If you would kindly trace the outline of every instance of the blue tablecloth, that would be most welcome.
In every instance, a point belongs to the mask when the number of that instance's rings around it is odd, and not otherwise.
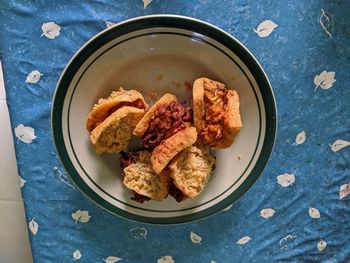
[[[142,0],[114,1],[31,1],[25,0],[13,1],[1,0],[0,5],[0,47],[13,130],[21,124],[35,129],[35,136],[19,129],[22,136],[15,144],[20,176],[26,181],[22,188],[33,254],[35,262],[104,262],[169,262],[335,262],[350,262],[350,196],[345,196],[350,190],[350,147],[345,147],[350,139],[350,2],[345,0],[335,1],[259,1],[243,0],[230,1],[208,0],[155,0],[144,10]],[[276,95],[279,125],[276,145],[269,163],[263,174],[252,188],[231,208],[207,219],[198,222],[175,226],[144,225],[118,218],[101,209],[87,199],[76,189],[71,187],[54,149],[50,129],[50,117],[51,101],[57,81],[65,65],[82,44],[97,33],[106,28],[106,21],[115,22],[137,16],[156,13],[168,13],[192,16],[212,23],[226,30],[246,45],[262,64],[270,79]],[[42,34],[42,24],[52,22],[60,26],[59,35],[54,31],[51,39]],[[78,210],[87,211],[90,218],[76,222],[71,215]],[[259,26],[265,20],[271,20],[277,25],[272,32],[259,31],[266,23]],[[190,237],[191,231],[202,238],[200,243],[192,242]],[[295,180],[290,186],[288,182],[281,182],[281,178],[294,176]]]

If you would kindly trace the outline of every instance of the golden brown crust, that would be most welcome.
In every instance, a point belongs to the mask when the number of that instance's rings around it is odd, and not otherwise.
[[[197,139],[197,132],[194,127],[190,127],[182,130],[165,140],[159,145],[156,147],[152,153],[151,162],[153,170],[158,174],[162,171],[171,160],[180,152],[195,143]]]
[[[220,141],[216,143],[215,148],[218,149],[222,149],[230,147],[234,141],[235,138],[239,132],[242,127],[242,123],[239,108],[239,98],[237,92],[233,90],[229,90],[227,96],[227,104],[224,117],[224,126],[223,135]]]
[[[220,140],[216,142],[215,141],[210,143],[210,146],[217,149],[222,149],[230,147],[240,130],[242,125],[239,108],[239,98],[237,92],[233,90],[227,90],[226,103],[225,111],[223,115],[222,128],[222,136]],[[198,134],[201,134],[202,130],[205,125],[203,120],[205,116],[206,112],[205,107],[206,107],[204,97],[205,89],[205,85],[210,85],[212,89],[215,85],[224,86],[222,83],[205,78],[200,78],[195,81],[193,87],[193,108],[194,124],[197,130]]]
[[[146,196],[154,200],[159,201],[163,200],[167,196],[170,182],[169,169],[164,169],[158,176],[151,167],[150,159],[151,157],[151,153],[147,151],[139,151],[132,154],[136,160],[131,164],[124,169],[124,175],[123,182],[126,187],[132,190],[141,195]]]
[[[132,136],[132,132],[139,120],[143,117],[145,110],[127,106],[123,106],[108,117],[99,125],[91,132],[90,139],[95,148],[98,153],[108,152],[109,153],[114,153],[119,152],[127,147]]]
[[[196,128],[198,133],[200,133],[201,128],[202,124],[202,120],[205,113],[204,92],[204,81],[209,79],[205,78],[198,78],[200,79],[196,79],[193,85],[193,113],[194,125]]]
[[[141,93],[135,90],[125,90],[120,87],[118,91],[113,91],[108,98],[104,99],[103,98],[99,99],[98,103],[94,105],[92,110],[89,114],[86,121],[86,129],[91,132],[95,128],[107,118],[111,113],[110,111],[119,106],[126,105],[130,106],[134,106],[141,109],[147,109],[148,106],[143,97]]]
[[[170,175],[175,185],[186,197],[193,198],[199,195],[203,190],[209,179],[212,172],[213,167],[215,160],[213,156],[209,154],[209,149],[200,145],[193,145],[178,154],[170,163],[168,167],[170,171]]]
[[[168,93],[167,93],[161,97],[146,113],[144,116],[137,125],[133,132],[134,135],[140,137],[142,137],[145,133],[147,130],[152,117],[153,117],[155,110],[161,105],[166,105],[174,101],[177,101],[177,99],[175,95]]]

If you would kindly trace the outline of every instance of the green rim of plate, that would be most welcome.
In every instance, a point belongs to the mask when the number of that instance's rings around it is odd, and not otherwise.
[[[111,28],[105,30],[94,37],[80,49],[67,65],[58,83],[53,100],[53,105],[51,115],[51,125],[55,146],[60,159],[68,174],[77,187],[90,199],[98,205],[110,212],[114,214],[130,220],[146,223],[159,224],[173,224],[184,223],[202,219],[219,212],[240,198],[251,187],[261,174],[267,163],[272,152],[276,136],[277,122],[277,116],[276,105],[272,88],[265,73],[253,55],[236,39],[224,31],[212,25],[202,21],[188,17],[171,15],[152,15],[131,19],[118,24]],[[73,78],[82,65],[93,53],[104,45],[116,38],[128,33],[143,29],[158,28],[160,27],[167,28],[167,27],[188,30],[201,34],[217,41],[237,55],[250,71],[257,83],[264,103],[266,119],[266,130],[263,145],[258,159],[253,169],[246,179],[236,190],[223,200],[213,206],[198,212],[186,215],[171,217],[154,218],[137,215],[121,209],[111,204],[105,200],[96,193],[88,186],[75,169],[68,155],[64,142],[62,130],[62,110],[67,90]]]

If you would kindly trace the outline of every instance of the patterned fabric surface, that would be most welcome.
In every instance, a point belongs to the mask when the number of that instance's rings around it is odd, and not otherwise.
[[[265,1],[239,0],[230,1],[208,0],[155,0],[144,9],[142,0],[114,1],[99,0],[91,1],[23,0],[19,1],[1,0],[0,5],[0,47],[16,150],[24,200],[33,254],[35,262],[162,262],[350,262],[350,256],[350,172],[350,96],[349,87],[350,75],[350,2],[345,0],[331,1]],[[231,207],[209,218],[198,222],[174,226],[145,225],[125,220],[112,215],[96,206],[72,186],[59,161],[53,145],[50,128],[51,100],[59,77],[69,59],[90,38],[107,27],[107,22],[118,22],[131,17],[158,13],[168,13],[192,16],[212,23],[232,34],[249,48],[265,69],[274,89],[278,110],[278,134],[273,154],[263,174],[251,189]]]

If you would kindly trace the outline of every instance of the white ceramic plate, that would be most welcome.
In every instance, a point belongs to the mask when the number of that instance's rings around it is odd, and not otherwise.
[[[100,33],[83,46],[68,64],[59,81],[53,103],[52,116],[52,131],[57,150],[62,162],[75,184],[91,199],[100,206],[117,215],[141,222],[166,224],[187,222],[203,218],[222,210],[236,200],[249,189],[261,173],[267,162],[273,147],[276,129],[276,112],[273,91],[263,70],[251,53],[237,40],[223,31],[207,23],[192,18],[170,15],[155,15],[132,19],[121,23]],[[89,135],[85,128],[85,120],[92,106],[99,98],[108,96],[112,90],[116,90],[121,86],[127,89],[136,89],[143,93],[146,100],[168,92],[175,94],[181,100],[191,101],[191,90],[186,87],[185,82],[192,83],[198,77],[206,77],[223,82],[230,88],[237,90],[241,101],[240,107],[243,127],[233,145],[228,149],[216,152],[216,169],[204,191],[198,198],[177,203],[171,196],[161,202],[151,201],[140,204],[130,199],[132,192],[124,187],[121,182],[118,155],[96,154],[89,141]]]

